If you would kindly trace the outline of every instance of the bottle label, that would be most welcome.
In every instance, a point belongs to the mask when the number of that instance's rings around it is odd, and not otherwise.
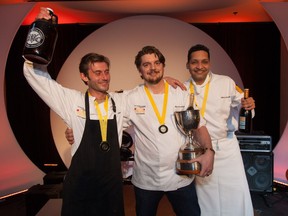
[[[239,129],[245,129],[246,128],[245,125],[246,121],[246,117],[240,116],[239,121]]]
[[[29,31],[25,45],[28,48],[36,48],[42,45],[45,39],[45,35],[44,34],[39,28],[35,27],[33,28]]]

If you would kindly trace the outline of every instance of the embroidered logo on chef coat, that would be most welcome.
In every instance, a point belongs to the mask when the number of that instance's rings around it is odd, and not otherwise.
[[[134,112],[137,114],[145,114],[145,106],[138,105],[134,105]]]
[[[86,114],[85,109],[81,107],[77,107],[76,111],[76,115],[79,117],[84,118],[86,118]]]
[[[182,106],[176,106],[178,105],[174,106],[174,107],[173,111],[176,112],[184,111],[185,109],[184,108],[186,107]]]

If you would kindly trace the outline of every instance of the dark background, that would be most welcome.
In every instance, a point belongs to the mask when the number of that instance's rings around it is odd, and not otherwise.
[[[279,137],[280,111],[280,34],[276,25],[272,22],[264,23],[240,23],[192,24],[205,32],[218,42],[231,58],[237,68],[245,87],[250,88],[250,95],[256,100],[256,115],[253,121],[254,132],[272,136],[273,148],[278,143]],[[56,171],[64,171],[66,168],[59,155],[54,142],[50,125],[50,109],[36,94],[27,83],[23,75],[23,66],[22,49],[24,45],[28,31],[29,26],[21,26],[15,37],[7,60],[5,77],[6,89],[7,113],[11,127],[19,144],[23,150],[35,165],[45,172]],[[58,25],[58,32],[59,34],[53,59],[48,67],[50,75],[55,79],[68,56],[79,43],[88,35],[104,25],[105,24],[70,24],[68,25]],[[56,167],[47,167],[43,165],[47,163],[58,164]],[[214,71],[214,73],[221,73],[221,71]]]

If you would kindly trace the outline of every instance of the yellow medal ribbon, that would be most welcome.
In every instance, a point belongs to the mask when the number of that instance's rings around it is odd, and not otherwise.
[[[164,125],[165,121],[167,107],[168,95],[168,90],[169,86],[168,83],[165,82],[165,83],[164,100],[162,110],[162,116],[160,116],[160,114],[153,98],[148,88],[145,85],[144,88],[146,93],[153,108],[155,114],[156,114],[158,121],[161,124],[159,125]]]
[[[102,141],[105,142],[107,141],[107,126],[108,120],[107,122],[108,116],[108,97],[107,94],[105,99],[104,106],[104,107],[106,114],[103,118],[98,102],[95,100],[94,99],[94,103],[98,116],[99,116],[99,120],[101,132]]]
[[[204,96],[202,104],[200,111],[201,116],[204,117],[204,116],[206,109],[207,100],[209,91],[210,81],[210,79],[207,84],[206,84]],[[191,80],[190,85],[190,93],[193,94],[194,94],[195,102],[196,106],[199,107],[196,100],[196,95],[194,93],[194,86]]]

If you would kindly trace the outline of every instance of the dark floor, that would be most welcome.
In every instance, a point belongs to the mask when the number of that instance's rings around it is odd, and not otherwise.
[[[268,193],[251,192],[252,199],[255,213],[255,215],[264,216],[287,216],[288,214],[288,191],[276,191]]]
[[[37,215],[38,212],[43,210],[50,199],[37,193],[35,188],[39,188],[38,186],[34,187],[34,192],[32,196],[27,196],[27,193],[8,198],[4,200],[0,200],[0,216],[28,216]],[[256,192],[251,191],[251,194],[255,211],[255,216],[283,216],[288,215],[288,189],[281,187],[282,188],[275,187],[273,192],[266,193]],[[124,185],[125,206],[126,212],[126,216],[135,216],[134,209],[135,201],[133,198],[133,189],[132,185]],[[167,207],[167,200],[164,198],[161,202],[159,207],[158,216],[170,216],[174,215],[171,208]],[[45,190],[49,190],[49,193],[44,193],[53,199],[57,198],[57,193],[55,188],[44,188]],[[58,212],[60,211],[54,208],[54,212]],[[57,215],[59,214],[48,214],[47,215]]]

